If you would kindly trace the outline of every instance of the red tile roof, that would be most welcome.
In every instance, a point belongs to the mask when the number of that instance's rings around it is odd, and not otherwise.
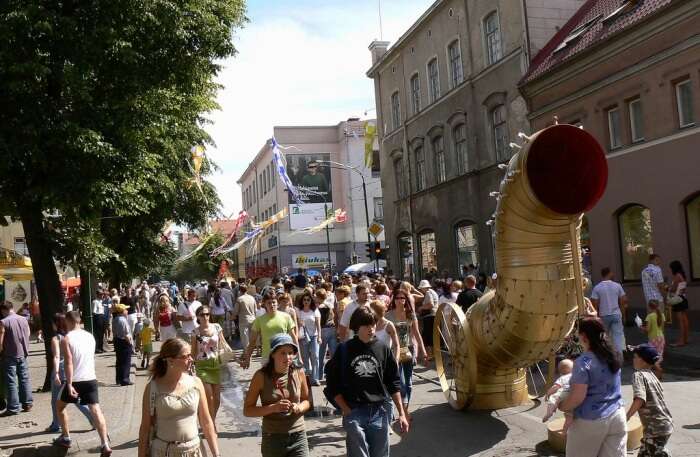
[[[210,220],[211,232],[219,232],[222,236],[227,237],[231,234],[235,227],[236,223],[236,219],[222,219],[218,220]],[[190,246],[194,246],[198,245],[201,241],[198,235],[194,234],[186,234],[185,237],[184,244]]]
[[[521,80],[520,84],[525,84],[541,76],[595,46],[621,32],[641,22],[673,2],[673,0],[631,0],[628,8],[608,20],[604,20],[619,8],[629,2],[625,0],[588,0],[555,35],[533,59],[528,72]],[[584,30],[573,39],[570,39],[579,28]],[[557,50],[568,38],[570,43]]]

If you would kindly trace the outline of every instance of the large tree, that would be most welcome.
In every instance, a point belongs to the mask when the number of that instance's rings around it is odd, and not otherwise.
[[[66,0],[62,1],[6,0],[0,3],[0,142],[0,214],[21,218],[33,266],[46,335],[52,335],[49,316],[62,308],[61,288],[53,259],[76,265],[82,269],[104,270],[110,276],[123,279],[135,271],[146,270],[162,253],[158,237],[167,221],[190,226],[200,226],[218,203],[215,191],[206,181],[194,183],[189,147],[211,141],[203,130],[206,113],[216,108],[215,97],[218,87],[213,80],[220,68],[217,62],[236,53],[231,34],[245,22],[243,0],[112,0]],[[205,175],[210,166],[206,161],[202,170]]]

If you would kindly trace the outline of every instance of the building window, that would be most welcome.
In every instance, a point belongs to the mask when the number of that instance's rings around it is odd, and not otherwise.
[[[453,88],[462,83],[463,79],[463,71],[459,41],[455,39],[448,47],[448,53],[450,69],[451,87]]]
[[[372,178],[379,178],[380,176],[380,154],[378,150],[373,150],[372,155],[372,161],[371,174]]]
[[[30,255],[29,254],[28,247],[27,249],[26,241],[24,237],[15,237],[14,240],[14,251],[19,254],[26,256]]]
[[[690,79],[677,83],[675,87],[676,91],[676,98],[679,121],[679,125],[681,128],[694,125],[694,118],[693,101],[691,80]]]
[[[413,267],[414,263],[413,242],[411,235],[407,234],[399,235],[398,242],[398,250],[400,258],[400,264],[402,277],[405,279],[413,280]]]
[[[431,103],[436,101],[440,96],[440,88],[439,77],[438,62],[437,58],[433,58],[428,64],[427,68],[428,78],[428,82],[430,98]]]
[[[653,252],[652,233],[650,210],[644,206],[638,205],[630,205],[618,214],[618,218],[620,242],[622,260],[623,280],[628,281],[640,280],[642,269],[647,265],[649,254]]]
[[[436,243],[435,234],[432,230],[419,235],[419,244],[421,268],[421,278],[426,278],[431,274],[437,272],[437,264]]]
[[[420,88],[420,79],[417,73],[413,75],[410,81],[411,93],[412,106],[413,110],[413,114],[417,114],[421,111]]]
[[[271,183],[271,187],[274,188],[276,184],[276,175],[274,165],[272,162],[270,165]]]
[[[484,41],[486,48],[487,65],[491,65],[501,59],[502,56],[501,51],[501,45],[500,28],[498,14],[495,10],[484,19]]]
[[[461,272],[463,266],[467,266],[470,264],[479,265],[478,256],[478,244],[476,236],[476,226],[469,223],[464,223],[459,225],[455,229],[455,233],[458,258],[457,272]]]
[[[400,105],[399,95],[398,90],[392,94],[391,99],[392,126],[393,130],[395,130],[399,128],[401,122]]]
[[[432,146],[434,155],[435,167],[435,173],[436,183],[443,183],[446,179],[446,165],[443,136],[439,136],[434,138],[432,142]]]
[[[688,235],[690,254],[690,262],[692,277],[695,279],[700,279],[700,193],[686,204],[686,216]]]
[[[399,159],[394,162],[394,168],[396,184],[396,189],[398,198],[404,198],[406,195],[406,189],[404,177],[404,167],[402,159]]]
[[[468,151],[466,135],[466,124],[460,124],[453,129],[454,149],[457,158],[458,172],[461,174],[469,171],[468,155]]]
[[[608,124],[609,140],[610,150],[618,148],[622,146],[622,129],[620,112],[619,108],[615,107],[607,111]]]
[[[638,98],[629,102],[629,107],[630,129],[632,142],[638,142],[644,140],[643,120],[642,111],[642,105],[641,100]]]
[[[424,152],[422,147],[418,147],[415,149],[416,169],[416,191],[422,191],[426,186],[425,161]]]
[[[508,136],[505,109],[505,105],[498,105],[492,110],[491,114],[492,128],[497,162],[507,159],[507,152]]]
[[[375,220],[380,221],[384,220],[383,219],[383,202],[382,197],[375,197],[374,200],[374,216]]]

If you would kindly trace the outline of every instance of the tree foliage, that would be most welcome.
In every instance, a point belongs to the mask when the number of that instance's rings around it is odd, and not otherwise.
[[[53,259],[121,278],[143,273],[168,257],[167,247],[160,243],[160,234],[169,221],[190,227],[201,226],[219,203],[213,187],[203,180],[199,186],[192,181],[190,146],[212,142],[203,129],[207,113],[217,108],[214,98],[219,87],[213,80],[220,69],[218,62],[236,53],[231,34],[246,21],[243,0],[65,0],[59,1],[5,0],[0,3],[0,157],[0,214],[21,218],[34,268],[42,315],[50,315],[60,307],[60,288]],[[211,171],[213,164],[205,161],[201,170],[204,177]],[[49,319],[44,319],[46,335],[52,334]]]
[[[175,262],[172,272],[172,279],[180,283],[201,280],[211,281],[216,279],[222,260],[226,259],[226,255],[211,256],[212,251],[223,244],[225,240],[222,234],[216,233],[203,241],[204,245],[195,255],[181,262]]]

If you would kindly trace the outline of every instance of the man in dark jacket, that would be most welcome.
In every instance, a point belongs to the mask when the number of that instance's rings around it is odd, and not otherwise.
[[[340,346],[329,363],[327,374],[327,394],[335,400],[343,415],[343,426],[346,431],[346,449],[348,457],[372,457],[389,456],[389,430],[392,411],[391,400],[398,410],[398,420],[402,434],[408,432],[409,426],[401,400],[398,366],[388,346],[375,338],[376,317],[368,308],[360,307],[353,314],[349,326],[355,333],[354,338]]]

